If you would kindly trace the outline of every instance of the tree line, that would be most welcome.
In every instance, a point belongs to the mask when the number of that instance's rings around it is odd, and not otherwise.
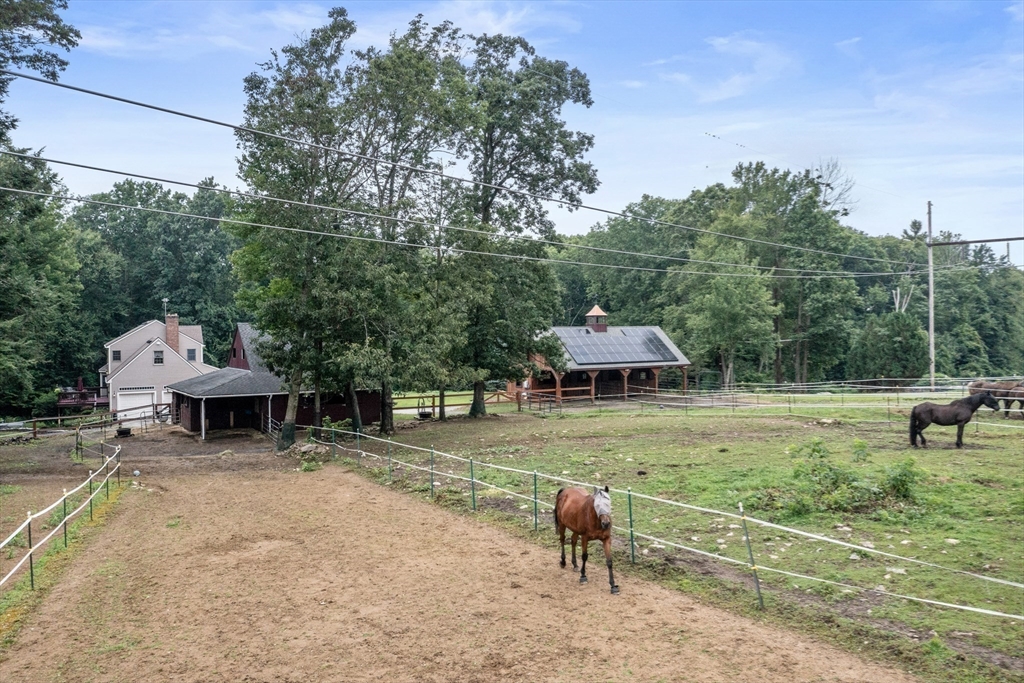
[[[0,193],[0,414],[47,412],[56,388],[93,375],[103,361],[102,344],[145,320],[161,317],[163,297],[184,324],[203,324],[209,362],[225,358],[235,322],[246,319],[268,335],[259,351],[291,391],[282,443],[292,440],[299,390],[350,395],[358,388],[379,388],[383,401],[381,433],[392,432],[394,391],[437,391],[443,393],[473,387],[472,415],[483,415],[486,382],[515,380],[538,370],[529,360],[536,353],[559,365],[560,347],[546,332],[553,323],[574,324],[596,302],[609,312],[609,324],[661,324],[699,369],[718,372],[720,382],[918,377],[926,371],[924,241],[918,221],[898,237],[870,237],[843,225],[852,184],[834,161],[799,174],[752,163],[736,167],[731,185],[717,184],[678,200],[646,196],[580,237],[559,236],[540,196],[571,206],[598,187],[597,171],[586,159],[594,137],[568,128],[561,115],[565,106],[592,106],[588,77],[563,61],[546,59],[519,36],[468,36],[449,23],[431,26],[418,17],[380,48],[349,49],[356,27],[343,8],[334,8],[327,24],[279,50],[243,81],[246,103],[237,137],[240,194],[205,178],[190,195],[147,181],[124,180],[83,204],[42,196],[65,193],[57,174],[32,151],[14,148],[7,134],[16,122],[6,119],[0,162],[0,183],[37,194]],[[938,371],[951,375],[1013,374],[1024,369],[1024,275],[986,247],[972,249],[937,248],[936,300]],[[51,10],[50,24],[19,28],[0,16],[0,32],[45,36],[63,2],[36,3]],[[54,45],[71,48],[76,37],[64,25]],[[816,251],[781,248],[793,243]]]

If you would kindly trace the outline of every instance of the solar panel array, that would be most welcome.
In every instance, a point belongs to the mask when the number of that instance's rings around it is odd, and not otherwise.
[[[584,327],[562,327],[553,329],[576,364],[581,366],[609,364],[675,363],[680,361],[675,353],[662,341],[653,328],[636,327],[612,328],[603,333],[597,333]]]

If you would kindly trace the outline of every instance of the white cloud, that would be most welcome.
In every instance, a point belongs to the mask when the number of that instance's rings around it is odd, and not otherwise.
[[[1012,3],[1004,9],[1011,17],[1011,19],[1017,22],[1024,22],[1024,1]]]
[[[837,42],[834,45],[838,51],[847,56],[853,58],[860,58],[859,45],[861,38],[860,36]]]
[[[718,53],[726,57],[751,62],[747,71],[735,73],[711,86],[701,86],[696,88],[699,102],[706,103],[716,102],[741,96],[751,90],[775,80],[793,64],[793,59],[777,46],[748,38],[741,34],[734,34],[727,37],[714,37],[706,40]]]
[[[646,84],[642,81],[632,80],[619,81],[619,84],[623,87],[631,89],[637,89],[645,87]]]

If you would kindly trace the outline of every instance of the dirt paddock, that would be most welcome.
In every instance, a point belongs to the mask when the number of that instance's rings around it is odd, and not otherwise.
[[[0,664],[1,681],[132,681],[692,681],[911,681],[908,675],[863,660],[828,645],[701,604],[685,595],[620,575],[621,595],[610,595],[599,551],[588,585],[579,585],[575,573],[559,568],[555,554],[471,519],[375,484],[337,465],[307,474],[267,450],[266,443],[247,438],[201,444],[173,432],[126,440],[124,457],[129,469],[141,469],[143,488],[126,491],[108,522],[30,617]]]

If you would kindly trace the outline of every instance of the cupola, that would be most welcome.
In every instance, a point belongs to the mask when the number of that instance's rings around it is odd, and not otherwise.
[[[607,315],[599,306],[595,305],[586,315],[586,326],[595,332],[602,333],[607,331],[607,325],[606,323]]]

